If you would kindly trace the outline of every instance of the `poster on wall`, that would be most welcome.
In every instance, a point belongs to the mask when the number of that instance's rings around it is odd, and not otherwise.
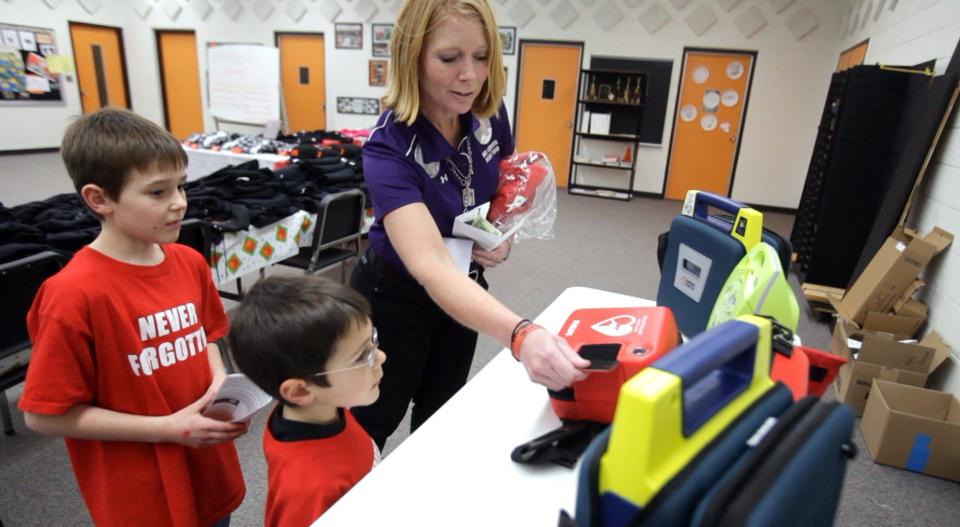
[[[59,57],[53,29],[22,26],[0,23],[0,105],[42,102],[61,102],[63,98],[61,91],[61,75],[52,72],[49,62]]]

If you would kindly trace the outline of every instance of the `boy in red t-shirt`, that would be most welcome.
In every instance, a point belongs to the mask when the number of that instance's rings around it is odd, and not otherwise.
[[[41,286],[26,320],[34,349],[20,405],[30,430],[64,437],[80,489],[94,522],[100,526],[169,526],[202,527],[225,524],[244,498],[245,487],[233,440],[247,431],[247,423],[228,423],[206,418],[201,413],[226,375],[215,340],[226,335],[228,321],[205,259],[194,250],[176,243],[187,205],[183,188],[187,158],[179,142],[159,126],[128,111],[110,108],[79,118],[67,130],[60,148],[67,170],[80,196],[101,221],[101,232],[93,242],[76,253],[68,265]]]
[[[262,389],[280,401],[271,414],[264,434],[263,445],[268,467],[268,494],[265,515],[266,527],[299,527],[309,525],[372,469],[380,457],[379,448],[354,418],[349,407],[371,405],[379,396],[379,386],[385,354],[378,349],[377,333],[371,322],[369,304],[358,293],[338,283],[317,276],[268,277],[257,282],[233,316],[229,338],[232,353],[240,369]]]

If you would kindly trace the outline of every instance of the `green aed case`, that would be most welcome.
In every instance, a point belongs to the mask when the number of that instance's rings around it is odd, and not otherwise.
[[[786,279],[776,250],[764,241],[751,248],[730,273],[717,298],[707,324],[708,329],[739,316],[750,314],[773,317],[777,322],[793,331],[797,330],[799,318],[799,307],[795,295]]]

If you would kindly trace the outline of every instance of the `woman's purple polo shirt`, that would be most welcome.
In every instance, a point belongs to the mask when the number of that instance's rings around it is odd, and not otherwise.
[[[463,212],[463,187],[455,174],[451,172],[445,158],[454,159],[465,175],[467,171],[467,139],[471,142],[474,172],[471,184],[476,196],[475,206],[492,200],[498,185],[500,159],[513,154],[514,144],[505,108],[502,104],[497,116],[481,119],[470,113],[460,115],[461,127],[471,129],[457,149],[450,145],[438,130],[421,113],[412,126],[397,121],[392,110],[384,111],[363,148],[363,167],[365,180],[372,200],[376,219],[369,233],[370,244],[378,256],[386,260],[399,269],[405,268],[389,240],[383,225],[383,218],[393,210],[412,203],[424,203],[432,216],[442,236],[450,237],[455,217]]]

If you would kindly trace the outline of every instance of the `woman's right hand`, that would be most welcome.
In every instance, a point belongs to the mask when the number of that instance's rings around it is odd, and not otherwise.
[[[589,361],[579,356],[569,345],[566,341],[542,328],[538,328],[528,334],[521,344],[519,358],[524,365],[531,380],[552,390],[561,390],[586,377],[588,373],[583,371],[591,365]]]
[[[235,439],[247,432],[249,421],[237,423],[226,422],[210,418],[202,415],[203,410],[209,405],[216,391],[216,386],[212,385],[201,398],[180,410],[168,416],[165,424],[170,434],[168,441],[191,447],[200,447],[209,446]]]

